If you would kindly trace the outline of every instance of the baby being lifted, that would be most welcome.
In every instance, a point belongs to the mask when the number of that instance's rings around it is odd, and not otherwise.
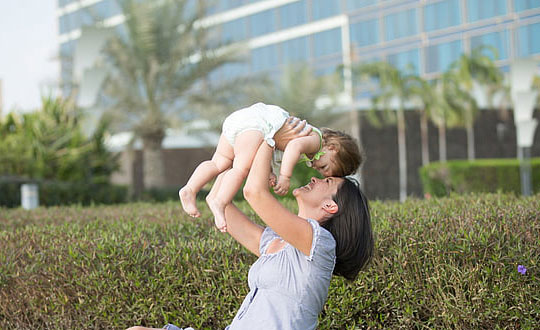
[[[225,207],[231,201],[249,172],[253,160],[261,143],[267,143],[272,147],[283,151],[283,155],[279,174],[276,184],[275,177],[269,179],[273,182],[275,194],[284,195],[289,191],[290,180],[295,164],[299,161],[305,161],[307,165],[312,167],[326,177],[333,176],[344,176],[354,174],[362,162],[361,154],[357,144],[352,137],[344,133],[326,128],[320,129],[310,126],[312,130],[309,135],[293,139],[289,141],[281,141],[275,134],[284,124],[289,117],[288,112],[278,106],[257,103],[252,106],[235,111],[225,119],[222,129],[222,133],[215,152],[211,160],[204,161],[197,167],[185,186],[180,189],[179,194],[184,211],[194,217],[199,217],[200,213],[196,206],[196,194],[201,188],[215,177],[220,175],[207,199],[208,204],[215,218],[216,226],[223,232],[227,231],[224,213]]]

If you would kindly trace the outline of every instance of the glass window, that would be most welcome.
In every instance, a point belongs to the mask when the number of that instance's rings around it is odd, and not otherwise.
[[[121,13],[122,11],[116,0],[107,0],[98,2],[89,8],[91,14],[95,16],[96,19],[100,20],[115,16]]]
[[[69,18],[70,17],[69,14],[65,14],[59,17],[59,28],[60,34],[63,34],[69,32],[71,29]]]
[[[340,13],[340,1],[332,0],[312,0],[312,19],[313,21],[317,20],[336,15]]]
[[[475,21],[502,15],[506,14],[506,0],[493,0],[487,6],[485,0],[468,0],[467,5],[468,21]]]
[[[384,17],[385,31],[385,37],[388,41],[412,35],[417,34],[416,15],[416,10],[415,8],[404,11],[391,14]]]
[[[245,63],[241,62],[237,63],[229,63],[225,64],[220,68],[223,79],[227,80],[246,75],[249,73],[249,65]]]
[[[411,72],[415,74],[419,74],[420,62],[419,50],[417,49],[407,51],[388,55],[388,62],[395,66],[397,68],[402,71],[407,71]]]
[[[307,21],[306,16],[306,5],[305,0],[301,0],[303,1],[294,2],[280,7],[279,10],[280,28],[284,29],[304,24]]]
[[[58,3],[59,7],[62,7],[67,5],[73,2],[77,1],[79,0],[58,0]]]
[[[540,34],[540,23],[523,26],[518,29],[518,35],[519,49],[518,47],[519,56],[522,57],[540,53],[540,38],[538,37]]]
[[[73,40],[62,43],[60,46],[60,56],[62,61],[67,61],[71,59],[73,57],[74,53],[75,46],[75,42],[76,41]]]
[[[361,47],[370,45],[375,44],[379,41],[378,38],[379,33],[378,24],[378,19],[374,19],[370,20],[356,23],[350,25],[350,34],[352,43],[357,47]]]
[[[514,0],[514,7],[516,12],[518,12],[526,10],[540,7],[540,0]]]
[[[430,73],[437,72],[446,71],[453,62],[458,59],[462,52],[462,44],[461,40],[452,41],[452,42],[434,45],[427,47],[425,51],[426,59],[426,73]]]
[[[247,34],[246,19],[244,18],[240,18],[229,22],[223,23],[222,28],[222,40],[227,43],[228,42],[236,42],[247,38]]]
[[[361,8],[371,5],[375,4],[376,2],[376,0],[347,0],[347,9],[349,10]]]
[[[331,30],[320,32],[313,35],[314,56],[319,57],[333,54],[341,52],[341,28],[336,28]]]
[[[301,37],[286,41],[281,44],[282,63],[287,64],[294,62],[298,62],[307,61],[309,54],[309,45],[307,37]]]
[[[251,36],[255,37],[276,31],[275,12],[272,8],[271,10],[264,11],[250,16],[250,28]]]
[[[255,72],[267,70],[277,67],[278,61],[277,49],[276,45],[271,45],[263,47],[257,48],[252,50],[251,55],[251,60],[252,70]]]
[[[503,30],[505,31],[500,31],[477,36],[471,37],[471,49],[483,46],[492,47],[493,49],[487,49],[483,52],[489,56],[493,59],[495,59],[493,52],[494,49],[497,52],[497,59],[507,59],[508,57],[509,40],[508,35],[508,30]]]
[[[226,9],[232,9],[243,5],[244,0],[225,0],[225,2],[224,4]]]
[[[424,30],[427,32],[444,28],[457,25],[461,23],[461,17],[459,1],[457,0],[444,0],[439,2],[427,5],[424,8]]]

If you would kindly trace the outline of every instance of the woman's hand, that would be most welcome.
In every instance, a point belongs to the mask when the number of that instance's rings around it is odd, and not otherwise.
[[[307,122],[296,117],[290,116],[285,122],[281,128],[275,133],[274,138],[277,150],[284,150],[287,144],[292,140],[296,138],[307,136],[311,133],[312,130],[310,126],[305,130]]]

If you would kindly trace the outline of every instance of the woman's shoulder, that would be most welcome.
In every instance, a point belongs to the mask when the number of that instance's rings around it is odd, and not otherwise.
[[[335,252],[336,242],[332,234],[318,223],[318,221],[311,219],[307,219],[308,223],[310,223],[312,227],[313,231],[312,245],[310,251],[310,255],[308,256],[308,260],[312,261],[315,256],[331,257],[331,258],[335,257]]]

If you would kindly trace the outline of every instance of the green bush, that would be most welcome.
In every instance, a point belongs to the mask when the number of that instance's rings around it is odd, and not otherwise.
[[[434,196],[448,196],[451,192],[464,193],[495,192],[512,192],[517,194],[521,194],[520,175],[520,167],[518,159],[480,159],[472,162],[464,160],[455,160],[444,163],[435,162],[423,167],[419,169],[424,192]],[[532,188],[535,193],[540,192],[540,158],[535,158],[531,160],[532,177]]]
[[[161,326],[168,322],[200,329],[223,329],[233,318],[248,290],[247,273],[255,258],[232,239],[216,230],[210,213],[203,202],[197,204],[203,216],[195,221],[183,213],[179,202],[158,204],[134,203],[111,206],[42,208],[31,211],[20,209],[0,209],[0,329],[124,329],[132,325]],[[492,194],[488,195],[465,195],[429,200],[410,200],[402,204],[391,202],[372,202],[373,227],[376,237],[376,252],[373,260],[353,283],[336,277],[332,280],[326,305],[319,319],[319,329],[535,329],[540,322],[540,212],[540,195],[522,199],[514,195]],[[253,213],[245,202],[238,206],[253,218]],[[523,265],[529,270],[523,275],[517,272],[517,265]],[[295,208],[295,202],[286,201],[288,207]]]
[[[114,185],[106,183],[66,182],[47,180],[37,180],[32,182],[38,184],[39,200],[40,206],[48,206],[78,204],[86,205],[95,204],[111,204],[127,202],[127,198],[128,190],[126,186]],[[19,207],[21,204],[21,196],[20,187],[25,181],[21,179],[17,180],[4,180],[0,179],[0,206],[9,207]]]

